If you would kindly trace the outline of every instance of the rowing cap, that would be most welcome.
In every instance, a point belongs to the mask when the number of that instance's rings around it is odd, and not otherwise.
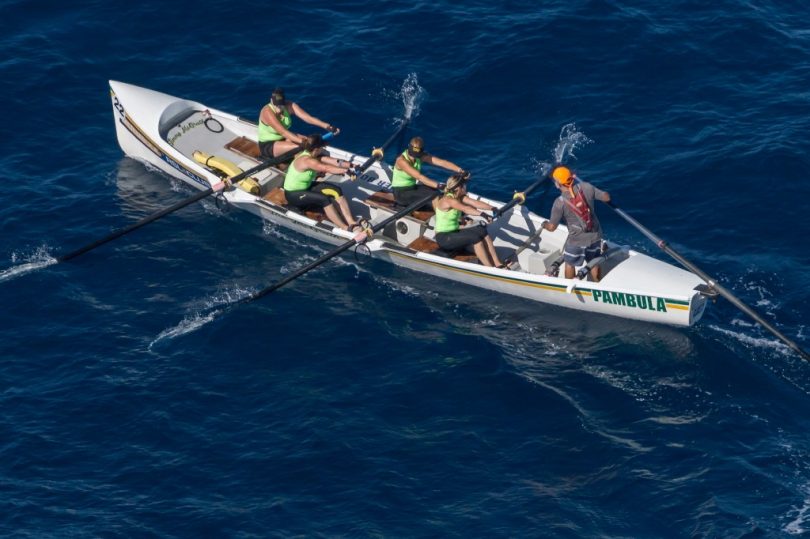
[[[565,187],[569,186],[573,183],[574,179],[574,175],[568,167],[562,166],[557,166],[552,170],[551,176],[557,183]]]

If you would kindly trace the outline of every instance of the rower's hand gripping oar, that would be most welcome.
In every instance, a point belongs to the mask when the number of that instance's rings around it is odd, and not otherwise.
[[[194,195],[171,206],[158,211],[124,228],[117,230],[102,238],[61,256],[57,257],[57,262],[65,262],[129,233],[208,196],[212,194],[220,192],[241,180],[253,174],[294,157],[303,147],[298,146],[281,155],[259,164],[239,174],[218,183]],[[323,135],[323,139],[327,140],[334,135],[330,132]]]
[[[667,242],[660,238],[613,203],[609,202],[605,203],[612,208],[616,213],[633,226],[665,252],[685,267],[700,277],[711,287],[735,306],[769,331],[780,340],[791,348],[803,359],[810,361],[810,355],[795,342],[786,336],[747,305],[726,289],[710,276],[669,246]]]

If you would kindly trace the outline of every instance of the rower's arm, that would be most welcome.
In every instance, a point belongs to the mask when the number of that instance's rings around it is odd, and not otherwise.
[[[607,203],[611,201],[611,198],[609,193],[608,192],[597,189],[595,189],[595,198],[603,202]]]
[[[404,158],[400,154],[395,163],[398,168],[406,172],[410,176],[422,183],[434,189],[437,189],[439,184],[423,174],[415,168]]]
[[[483,210],[466,203],[468,201],[468,197],[464,196],[464,202],[457,199],[452,198],[448,199],[448,205],[453,208],[459,210],[468,215],[479,216],[483,215]]]
[[[542,223],[542,228],[550,232],[554,232],[558,227],[559,223],[562,218],[562,202],[560,198],[555,200],[555,201],[552,207],[550,218]]]
[[[285,139],[297,144],[303,141],[300,136],[286,129],[280,121],[275,113],[267,106],[264,106],[261,112],[261,121],[272,127]]]
[[[450,161],[442,159],[432,155],[427,155],[423,157],[423,161],[428,164],[449,170],[449,171],[458,173],[463,171],[463,169],[454,163]]]
[[[463,199],[463,202],[468,205],[480,209],[487,210],[491,210],[495,208],[491,205],[482,201],[474,199],[466,194]]]
[[[290,108],[296,116],[308,124],[316,126],[329,131],[334,131],[336,135],[340,129],[335,129],[329,124],[309,114],[301,107],[297,103],[293,102]]]
[[[341,175],[346,173],[346,168],[341,167],[322,162],[320,160],[310,157],[306,158],[305,166],[309,169],[320,173],[324,173],[337,174]]]

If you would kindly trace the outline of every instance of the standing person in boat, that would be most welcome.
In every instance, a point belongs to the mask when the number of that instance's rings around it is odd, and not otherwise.
[[[296,116],[308,124],[322,128],[337,135],[341,130],[309,114],[298,104],[285,98],[284,89],[276,88],[272,93],[270,102],[263,107],[260,112],[258,127],[258,142],[261,156],[269,159],[278,156],[295,148],[303,142],[304,136],[295,133],[290,130],[293,116]]]
[[[543,223],[543,229],[554,232],[563,218],[568,228],[568,235],[564,248],[563,256],[565,264],[565,279],[573,279],[575,275],[575,267],[592,260],[601,254],[602,234],[601,226],[595,212],[594,201],[610,202],[610,195],[587,182],[579,180],[569,168],[559,165],[552,170],[551,177],[561,192],[560,196],[554,201],[549,220]],[[591,279],[597,283],[601,277],[600,267],[596,266],[590,270]]]
[[[336,226],[344,230],[352,230],[360,226],[353,217],[347,200],[343,195],[340,186],[324,181],[315,182],[316,175],[325,173],[338,174],[353,174],[349,162],[329,157],[324,150],[325,142],[320,135],[311,135],[302,139],[303,150],[297,154],[287,170],[283,187],[288,204],[299,209],[314,207],[322,208],[330,221]]]
[[[462,214],[478,216],[484,215],[487,221],[491,223],[491,217],[484,214],[482,210],[493,210],[493,206],[467,196],[467,179],[462,171],[450,177],[444,190],[444,195],[431,201],[435,214],[435,237],[438,244],[444,251],[456,251],[471,246],[479,260],[484,265],[490,267],[504,267],[495,250],[493,242],[487,231],[486,227],[477,225],[461,229],[460,224]]]
[[[469,178],[469,174],[456,164],[429,154],[424,151],[424,140],[420,137],[413,137],[410,142],[408,148],[399,155],[394,163],[392,179],[392,188],[396,202],[401,205],[407,206],[429,195],[433,189],[441,189],[440,184],[426,176],[421,171],[423,163],[443,168],[452,172],[461,173]],[[428,203],[419,210],[430,210],[432,206]]]

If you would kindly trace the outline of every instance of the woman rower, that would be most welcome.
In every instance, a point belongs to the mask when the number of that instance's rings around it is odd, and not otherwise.
[[[433,207],[435,211],[435,237],[438,244],[444,251],[455,251],[471,246],[480,262],[484,265],[490,267],[504,267],[497,254],[492,239],[488,234],[485,226],[471,226],[463,229],[459,228],[462,214],[477,216],[484,216],[487,222],[492,222],[491,217],[483,213],[483,210],[493,210],[493,206],[467,196],[466,184],[467,180],[462,172],[452,175],[448,180],[443,196],[433,200]]]
[[[424,163],[468,176],[470,175],[454,163],[425,152],[423,139],[417,136],[411,139],[407,149],[398,156],[394,164],[391,184],[395,199],[398,204],[406,206],[424,198],[436,189],[442,189],[439,183],[431,179],[422,173],[422,164]],[[431,210],[431,204],[427,203],[419,210]]]
[[[347,200],[343,195],[340,187],[332,183],[323,181],[313,182],[319,173],[342,174],[352,174],[350,162],[329,157],[324,148],[325,143],[321,135],[311,135],[302,139],[303,150],[297,154],[287,170],[283,186],[286,199],[289,205],[302,210],[313,206],[322,208],[328,219],[336,226],[344,230],[351,230],[360,226],[353,217]]]
[[[337,135],[341,130],[309,114],[299,105],[292,101],[286,100],[283,88],[276,88],[271,95],[271,100],[261,109],[258,127],[258,139],[260,154],[266,158],[276,157],[295,148],[302,143],[305,137],[290,131],[293,115],[310,125],[316,126],[331,132]]]

